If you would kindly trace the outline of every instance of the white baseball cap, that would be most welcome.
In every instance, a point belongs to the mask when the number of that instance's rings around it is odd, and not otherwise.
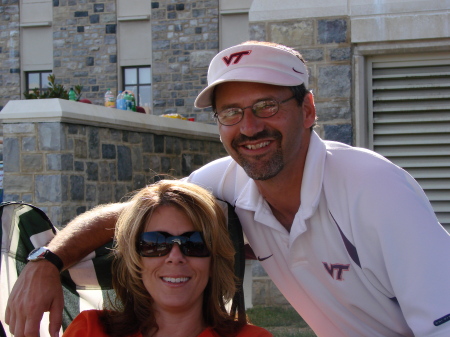
[[[308,74],[307,69],[303,61],[295,55],[293,50],[287,47],[280,45],[266,45],[249,43],[231,47],[222,51],[215,56],[210,64],[207,77],[208,81],[208,85],[197,97],[194,104],[197,108],[205,108],[212,105],[212,96],[216,85],[226,82],[252,82],[283,86],[296,86],[304,83],[306,88],[308,87]]]

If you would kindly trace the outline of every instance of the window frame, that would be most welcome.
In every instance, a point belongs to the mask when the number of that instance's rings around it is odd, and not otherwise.
[[[39,92],[43,93],[43,90],[48,90],[48,86],[45,88],[43,88],[43,80],[42,76],[43,74],[47,74],[46,78],[48,84],[48,76],[52,74],[54,72],[51,70],[40,70],[36,71],[26,71],[25,74],[25,92],[29,93],[36,88],[30,88],[30,82],[29,75],[32,74],[39,74]]]

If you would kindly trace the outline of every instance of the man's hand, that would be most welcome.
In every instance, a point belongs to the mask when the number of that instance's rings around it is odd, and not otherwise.
[[[29,262],[20,275],[15,284],[9,297],[5,315],[5,323],[9,325],[9,331],[16,337],[39,337],[40,323],[44,312],[50,311],[50,315],[49,332],[52,337],[57,337],[62,323],[62,316],[64,301],[62,287],[59,273],[56,267],[48,261],[43,260],[36,262]]]

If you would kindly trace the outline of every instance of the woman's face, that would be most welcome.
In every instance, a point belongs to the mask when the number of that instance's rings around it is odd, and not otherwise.
[[[174,244],[169,254],[159,257],[141,257],[143,265],[142,275],[144,286],[152,297],[154,301],[153,308],[160,313],[166,311],[181,311],[202,310],[203,293],[210,276],[210,271],[211,257],[194,257],[184,256],[180,250],[178,244]],[[145,232],[156,231],[162,231],[177,236],[187,232],[195,230],[193,225],[189,218],[179,209],[173,206],[161,206],[156,209],[147,223],[145,228]]]

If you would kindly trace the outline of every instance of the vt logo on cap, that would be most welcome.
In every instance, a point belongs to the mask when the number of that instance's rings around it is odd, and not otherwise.
[[[228,58],[228,56],[223,57],[222,59],[226,65],[227,66],[229,66],[232,62],[234,58],[234,60],[233,64],[238,64],[241,59],[244,55],[250,55],[251,51],[252,50],[248,50],[246,51],[238,52],[231,54]]]

